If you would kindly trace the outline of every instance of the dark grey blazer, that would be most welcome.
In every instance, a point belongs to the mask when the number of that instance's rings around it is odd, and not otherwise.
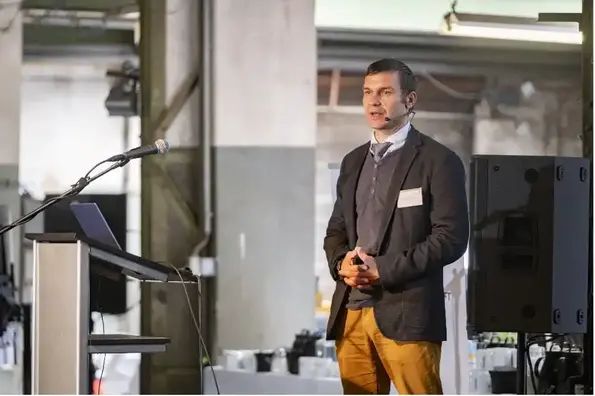
[[[380,242],[376,259],[380,276],[379,283],[381,292],[374,304],[374,312],[377,324],[383,335],[394,340],[407,341],[444,341],[446,337],[446,327],[443,282],[443,267],[459,259],[465,253],[469,236],[469,225],[465,170],[461,160],[454,152],[412,127],[409,133],[398,163],[393,175],[384,223],[380,224]],[[355,192],[364,160],[369,151],[369,142],[348,153],[342,162],[337,185],[337,197],[327,229],[324,245],[331,275],[336,282],[327,330],[327,339],[335,339],[345,320],[345,305],[350,289],[337,274],[337,265],[349,250],[354,249],[357,240],[356,227]],[[415,206],[397,205],[400,191],[422,187],[423,204]]]

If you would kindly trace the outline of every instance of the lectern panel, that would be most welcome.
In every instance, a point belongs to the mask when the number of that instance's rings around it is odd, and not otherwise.
[[[88,280],[89,272],[88,247],[83,243],[44,243],[34,242],[33,308],[32,371],[32,394],[86,394],[88,389],[88,355],[89,311],[89,284]]]

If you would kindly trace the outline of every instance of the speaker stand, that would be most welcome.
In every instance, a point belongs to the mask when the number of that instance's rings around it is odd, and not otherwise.
[[[517,333],[517,387],[516,385],[518,395],[526,395],[526,366],[525,359],[527,351],[527,346],[526,333]]]

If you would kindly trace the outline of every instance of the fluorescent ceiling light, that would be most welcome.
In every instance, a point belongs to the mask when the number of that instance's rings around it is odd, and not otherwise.
[[[583,39],[582,33],[578,29],[578,24],[574,23],[542,23],[529,18],[512,17],[488,15],[467,14],[451,12],[445,15],[442,33],[451,35],[486,38],[526,41],[571,44],[581,44]]]
[[[140,15],[140,13],[138,12],[127,12],[129,13],[122,14],[122,18],[126,19],[137,20],[139,19]]]

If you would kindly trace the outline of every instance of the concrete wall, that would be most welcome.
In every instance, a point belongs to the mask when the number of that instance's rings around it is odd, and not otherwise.
[[[3,183],[11,181],[0,190],[0,200],[10,208],[14,207],[17,212],[20,208],[20,203],[15,197],[15,191],[17,187],[17,179],[19,156],[19,132],[20,93],[21,75],[20,71],[22,47],[22,27],[20,15],[16,14],[15,6],[0,7],[0,143],[0,165],[2,165],[2,175]],[[5,394],[19,393],[21,388],[19,368],[8,365],[4,368],[3,363],[11,363],[7,356],[0,356],[0,390]],[[18,231],[12,231],[9,235],[9,240],[16,241],[18,236]],[[19,260],[18,254],[14,254],[13,259]],[[3,345],[7,340],[3,338],[0,341]],[[0,347],[0,353],[5,349]]]
[[[60,192],[66,189],[97,162],[115,153],[123,151],[127,143],[123,127],[123,119],[119,117],[109,117],[103,104],[110,87],[110,82],[105,76],[106,67],[83,62],[79,63],[49,62],[41,63],[27,63],[23,67],[21,127],[21,168],[20,175],[21,183],[35,195]],[[125,167],[111,173],[91,184],[85,192],[121,193],[125,191],[124,181]]]
[[[314,325],[315,280],[314,273],[314,201],[316,125],[316,38],[313,0],[290,1],[268,0],[241,2],[230,0],[217,0],[215,10],[215,42],[214,46],[215,94],[215,220],[217,257],[219,261],[217,283],[217,343],[222,349],[249,348],[275,348],[292,343],[296,332]]]

